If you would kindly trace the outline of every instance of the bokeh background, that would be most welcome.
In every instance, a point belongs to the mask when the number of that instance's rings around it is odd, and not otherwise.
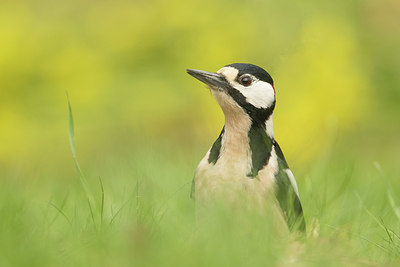
[[[280,2],[242,1],[67,1],[1,1],[0,97],[1,141],[0,160],[3,169],[26,167],[39,164],[57,165],[56,169],[69,168],[68,164],[62,164],[69,158],[66,134],[66,90],[70,94],[72,105],[75,110],[79,149],[84,158],[133,149],[136,144],[178,141],[186,144],[211,142],[223,124],[222,114],[209,93],[198,83],[185,74],[186,67],[214,71],[231,62],[250,62],[266,68],[275,79],[278,99],[275,120],[277,136],[289,157],[308,164],[337,137],[348,145],[348,151],[356,152],[363,148],[362,155],[371,154],[377,159],[399,149],[397,138],[399,107],[399,55],[400,29],[397,16],[400,9],[398,1],[372,1],[339,1],[332,3],[284,1]]]
[[[191,173],[223,127],[223,114],[207,89],[184,72],[186,68],[215,71],[227,64],[238,62],[252,63],[265,68],[274,78],[277,95],[277,105],[274,116],[275,134],[298,180],[300,189],[306,187],[308,174],[320,161],[336,163],[331,167],[339,172],[351,165],[373,175],[383,170],[388,176],[395,193],[399,193],[400,117],[400,2],[396,0],[332,1],[246,1],[224,0],[178,1],[174,0],[96,1],[87,0],[57,1],[2,0],[0,4],[0,173],[3,190],[18,198],[30,199],[39,206],[53,199],[60,199],[78,183],[68,142],[68,113],[66,92],[68,92],[74,114],[77,152],[83,170],[96,185],[99,176],[109,188],[116,184],[125,185],[113,174],[135,176],[129,171],[145,164],[145,170],[157,169],[160,161],[166,161],[190,175],[174,184],[178,189],[180,183],[191,182]],[[380,179],[365,176],[365,182],[359,178],[359,186],[368,185],[368,191],[378,184],[383,188],[385,183]],[[137,163],[145,153],[146,164]],[[168,177],[168,167],[162,175]]]

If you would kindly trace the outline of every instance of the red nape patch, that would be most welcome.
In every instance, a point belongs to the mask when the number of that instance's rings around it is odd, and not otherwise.
[[[276,89],[275,91],[274,85],[271,85],[273,89],[275,94],[276,94]]]

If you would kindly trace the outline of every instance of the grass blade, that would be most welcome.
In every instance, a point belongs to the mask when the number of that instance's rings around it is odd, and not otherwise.
[[[58,208],[55,204],[52,203],[48,203],[55,208],[59,213],[60,214],[66,219],[70,226],[72,226],[72,222],[71,221],[67,216],[62,210],[63,209]]]
[[[68,92],[65,94],[67,95],[68,107],[69,114],[68,133],[70,146],[74,163],[80,182],[84,190],[87,199],[89,204],[89,207],[94,224],[96,228],[96,226],[94,218],[93,209],[96,210],[96,203],[95,203],[93,195],[90,190],[85,176],[80,167],[77,157],[74,138],[74,121],[73,114],[69,97]]]
[[[378,162],[374,162],[374,164],[380,175],[386,184],[387,190],[387,194],[389,202],[394,213],[399,221],[400,221],[400,205],[398,205],[398,200],[394,193],[393,188],[390,182],[390,181],[384,172],[381,166]]]
[[[101,177],[99,177],[99,180],[101,188],[101,204],[100,213],[101,211],[100,220],[101,220],[100,223],[101,228],[103,223],[104,206],[104,189]]]

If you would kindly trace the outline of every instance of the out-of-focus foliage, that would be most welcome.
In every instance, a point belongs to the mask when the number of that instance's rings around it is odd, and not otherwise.
[[[400,73],[400,29],[399,24],[400,0],[280,1],[197,0],[191,1],[133,0],[99,1],[1,0],[0,5],[0,266],[132,266],[264,266],[268,264],[310,266],[333,265],[399,265],[400,245],[399,157]],[[216,211],[216,221],[201,228],[195,223],[192,202],[189,197],[191,179],[196,165],[217,136],[223,125],[223,115],[215,101],[202,84],[185,73],[186,67],[214,71],[232,62],[249,62],[263,67],[273,75],[277,92],[277,104],[274,116],[275,134],[296,177],[308,227],[308,238],[302,242],[290,242],[268,226],[269,216]],[[83,188],[76,176],[68,141],[68,115],[66,90],[69,94],[75,119],[76,149],[80,165],[87,181]]]
[[[210,143],[223,125],[223,116],[213,99],[202,86],[185,73],[185,68],[195,68],[215,71],[226,64],[234,62],[250,62],[266,68],[275,79],[278,101],[275,116],[276,135],[288,155],[303,163],[315,157],[332,142],[332,132],[348,133],[359,130],[362,123],[391,110],[390,119],[398,115],[399,30],[395,16],[400,7],[396,1],[388,1],[386,5],[371,1],[338,1],[334,3],[285,1],[134,1],[1,1],[0,7],[0,161],[5,167],[16,162],[34,162],[38,159],[53,163],[68,157],[66,130],[66,103],[65,90],[69,91],[77,117],[77,129],[80,141],[86,145],[81,148],[89,157],[101,151],[122,148],[139,140],[168,142],[172,139],[179,139],[183,142],[199,142]]]

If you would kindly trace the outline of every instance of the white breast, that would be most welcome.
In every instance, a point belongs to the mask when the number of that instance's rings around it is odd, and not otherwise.
[[[261,170],[255,178],[247,176],[251,171],[251,152],[249,147],[242,153],[237,153],[237,151],[233,151],[227,147],[222,142],[220,156],[215,165],[208,162],[209,151],[199,164],[195,176],[195,194],[196,202],[203,202],[215,199],[222,199],[235,202],[239,198],[250,197],[261,204],[270,193],[274,182],[274,176],[278,170],[277,155],[273,149],[268,164]]]

